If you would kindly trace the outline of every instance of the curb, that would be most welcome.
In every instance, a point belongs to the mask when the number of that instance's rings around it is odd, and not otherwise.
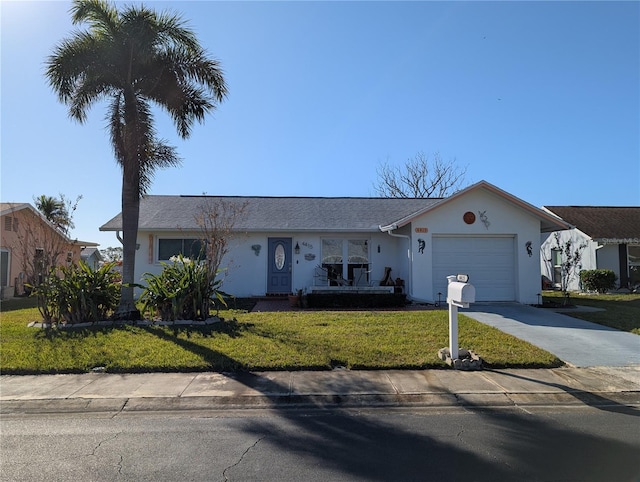
[[[640,391],[616,392],[577,392],[519,393],[434,393],[420,394],[300,395],[251,396],[229,397],[220,396],[192,397],[90,398],[19,400],[5,400],[0,406],[0,415],[22,414],[87,413],[121,413],[213,410],[236,409],[301,409],[372,408],[490,408],[552,406],[584,406],[616,408],[622,410],[631,410],[640,414]]]

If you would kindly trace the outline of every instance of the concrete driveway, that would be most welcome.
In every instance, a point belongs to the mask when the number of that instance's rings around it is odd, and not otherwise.
[[[493,304],[475,303],[468,309],[460,310],[460,313],[486,324],[490,325],[552,353],[565,362],[576,367],[609,366],[609,367],[640,366],[640,336],[578,319],[546,309],[513,303],[499,303]]]

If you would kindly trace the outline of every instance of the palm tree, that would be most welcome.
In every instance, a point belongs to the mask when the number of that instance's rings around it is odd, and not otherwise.
[[[69,231],[75,227],[72,221],[72,214],[75,210],[78,202],[82,197],[80,195],[74,204],[66,200],[65,196],[61,194],[59,199],[54,197],[43,194],[34,199],[35,205],[42,215],[60,231],[67,236]]]
[[[36,207],[44,217],[58,228],[62,224],[69,224],[64,222],[68,216],[65,209],[64,203],[60,200],[54,197],[45,195],[44,194],[34,199]]]
[[[157,138],[153,124],[152,105],[159,106],[169,114],[181,138],[188,138],[195,121],[202,122],[206,114],[226,98],[227,90],[219,63],[209,58],[194,34],[178,14],[158,13],[145,7],[125,6],[122,11],[103,0],[74,0],[71,12],[73,24],[88,23],[88,30],[75,32],[71,38],[62,41],[48,59],[46,74],[49,82],[61,101],[68,106],[70,117],[82,123],[86,120],[88,110],[94,103],[106,99],[109,103],[107,119],[116,160],[122,169],[123,284],[121,301],[116,316],[122,319],[130,319],[139,315],[133,300],[134,268],[140,197],[146,193],[155,169],[179,164],[180,160],[174,147]]]

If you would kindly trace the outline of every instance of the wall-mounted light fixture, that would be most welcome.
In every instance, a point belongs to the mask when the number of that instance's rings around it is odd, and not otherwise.
[[[295,254],[299,254],[300,252],[300,247],[297,241],[296,244],[294,248],[294,250]]]
[[[377,250],[377,252],[380,253],[381,251],[381,247],[378,243]]]

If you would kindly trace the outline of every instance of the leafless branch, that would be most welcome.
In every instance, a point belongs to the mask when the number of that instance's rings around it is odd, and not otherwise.
[[[214,200],[206,197],[194,218],[196,223],[200,229],[200,235],[206,250],[206,258],[210,279],[214,280],[220,269],[224,256],[229,252],[231,240],[239,235],[235,228],[246,214],[248,202],[234,202],[230,200]]]
[[[395,198],[415,198],[446,197],[461,189],[466,175],[467,167],[461,167],[457,165],[455,159],[448,161],[443,161],[439,153],[434,153],[432,162],[423,152],[419,152],[415,157],[408,159],[403,166],[392,166],[387,162],[377,168],[378,182],[374,184],[374,189],[380,197]]]

